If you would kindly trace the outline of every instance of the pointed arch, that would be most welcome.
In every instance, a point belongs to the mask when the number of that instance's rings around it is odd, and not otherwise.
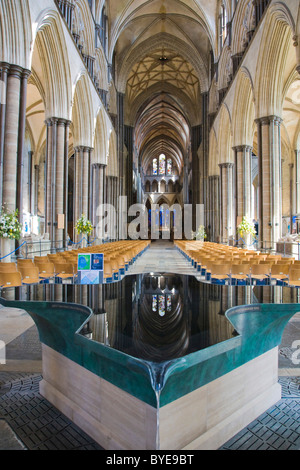
[[[209,146],[209,170],[207,174],[212,175],[216,174],[216,169],[218,166],[219,160],[217,142],[216,134],[214,129],[212,129],[210,133]]]
[[[260,55],[257,66],[257,75],[255,81],[256,86],[255,90],[258,106],[257,113],[257,117],[262,117],[270,115],[274,115],[281,116],[282,110],[282,91],[284,86],[285,78],[291,71],[290,69],[296,66],[296,50],[293,44],[292,38],[295,33],[294,25],[290,14],[286,7],[281,3],[275,3],[270,8],[267,13],[264,30],[261,41],[262,47],[262,52]]]
[[[232,140],[232,129],[231,118],[227,107],[224,104],[221,108],[220,114],[218,134],[218,153],[219,159],[216,163],[215,170],[215,174],[219,173],[218,164],[226,162],[233,162],[233,153],[232,149],[233,145]]]
[[[118,170],[117,151],[116,138],[116,134],[114,130],[111,131],[109,142],[108,163],[108,175],[117,177],[118,175]]]
[[[238,73],[237,80],[237,84],[235,89],[235,93],[233,111],[233,124],[234,146],[243,145],[248,145],[252,146],[255,129],[254,120],[255,122],[255,111],[253,89],[249,72],[245,68],[241,68]]]
[[[46,118],[53,117],[57,117],[66,119],[70,119],[72,88],[71,75],[70,70],[68,53],[60,17],[57,11],[47,10],[37,20],[37,25],[34,46],[37,48],[40,59],[44,81]]]
[[[30,69],[30,51],[32,40],[32,33],[31,18],[28,0],[16,0],[12,1],[0,1],[0,62],[18,65],[26,69]]]
[[[85,71],[79,78],[76,84],[73,103],[72,122],[72,131],[74,142],[74,147],[80,146],[84,146],[92,148],[93,144],[94,124],[94,116],[93,105],[88,75]]]
[[[105,111],[102,106],[97,115],[96,122],[95,134],[94,145],[94,159],[95,159],[94,163],[100,163],[106,166],[107,162],[108,148],[109,136],[109,132],[107,128],[107,124]]]

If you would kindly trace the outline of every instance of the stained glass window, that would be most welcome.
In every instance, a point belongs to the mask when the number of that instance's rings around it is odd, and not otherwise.
[[[153,175],[156,175],[157,177],[158,173],[158,161],[159,160],[155,159],[153,161]]]
[[[166,308],[165,301],[165,297],[164,295],[160,295],[159,298],[159,314],[161,317],[165,316],[166,311],[165,308]]]
[[[167,161],[167,175],[170,176],[172,175],[172,161],[173,160],[169,159]]]
[[[159,158],[159,174],[161,175],[165,175],[166,173],[166,156],[163,154],[161,154]]]
[[[167,297],[167,310],[169,313],[172,309],[172,297],[173,296],[169,295]]]
[[[153,312],[156,312],[157,310],[157,299],[158,301],[157,295],[153,295],[152,302],[152,308]]]

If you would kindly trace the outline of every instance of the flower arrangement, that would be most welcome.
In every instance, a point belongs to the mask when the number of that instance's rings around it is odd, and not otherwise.
[[[198,228],[197,232],[192,232],[192,239],[201,240],[205,240],[207,237],[206,230],[205,232],[205,227],[202,225],[201,224]]]
[[[14,240],[18,240],[21,238],[22,230],[22,226],[17,218],[19,214],[17,210],[10,212],[3,207],[0,214],[0,238]]]
[[[241,223],[239,225],[237,229],[238,233],[242,235],[249,235],[256,236],[255,226],[251,219],[245,216],[244,216]]]
[[[78,220],[76,224],[76,230],[78,234],[84,234],[88,236],[92,234],[93,228],[92,223],[87,219],[85,215],[82,215]]]

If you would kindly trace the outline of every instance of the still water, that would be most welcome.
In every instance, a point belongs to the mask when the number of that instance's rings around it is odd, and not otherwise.
[[[235,306],[262,303],[299,303],[299,289],[276,286],[222,286],[199,282],[195,277],[168,273],[149,274],[126,276],[122,281],[111,284],[93,285],[47,284],[5,289],[1,292],[1,297],[12,300],[67,303],[84,305],[92,309],[93,315],[79,332],[89,339],[137,358],[159,363],[179,358],[233,338],[237,334],[225,314],[228,309]]]

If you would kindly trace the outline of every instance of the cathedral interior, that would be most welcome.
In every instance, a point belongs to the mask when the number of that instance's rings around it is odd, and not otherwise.
[[[207,285],[201,287],[186,279],[146,278],[171,266],[184,276],[201,264],[192,258],[185,241],[197,239],[197,231],[203,228],[202,240],[215,249],[243,248],[238,227],[246,218],[255,228],[251,248],[269,254],[292,255],[300,262],[300,0],[33,0],[0,0],[0,209],[17,216],[22,234],[9,245],[16,263],[19,258],[50,255],[82,245],[82,233],[78,229],[78,221],[85,216],[92,228],[86,239],[88,246],[101,246],[106,253],[110,245],[122,251],[126,243],[140,243],[130,262],[124,261],[124,275],[132,259],[137,267],[134,275],[146,274],[143,290],[138,277],[124,297],[127,284],[105,287],[107,299],[100,302],[102,288],[70,291],[57,285],[36,291],[38,299],[93,306],[96,315],[89,334],[126,352],[138,351],[142,358],[174,358],[179,350],[184,354],[196,352],[200,322],[206,332],[200,340],[208,349],[212,336],[226,342],[233,335],[224,316],[228,308],[251,304],[298,303],[298,290],[288,291],[239,289],[235,298],[230,289]],[[144,211],[146,216],[141,236],[130,237],[129,224]],[[182,211],[181,226],[188,220],[186,209],[190,208],[190,228],[179,237],[176,215]],[[0,450],[2,429],[1,386],[5,385],[5,368],[0,368],[0,424]],[[198,321],[193,307],[188,307],[190,298],[208,314]],[[141,305],[134,296],[139,289],[147,295]],[[162,349],[154,353],[151,342],[154,338]],[[170,334],[169,343],[162,337],[161,326]],[[113,216],[103,225],[103,214],[109,215],[111,207]],[[0,261],[4,261],[5,254],[1,236]],[[214,334],[208,334],[205,327],[214,323]],[[46,361],[56,360],[46,349]],[[120,402],[127,387],[122,381]],[[25,334],[29,327],[26,323],[19,333]],[[129,317],[125,307],[133,304]],[[154,313],[158,316],[157,323],[151,323]],[[109,318],[100,315],[112,309]],[[290,447],[299,448],[299,438]],[[197,208],[201,208],[200,228]],[[300,375],[294,368],[289,374]],[[115,444],[104,440],[107,446]]]

